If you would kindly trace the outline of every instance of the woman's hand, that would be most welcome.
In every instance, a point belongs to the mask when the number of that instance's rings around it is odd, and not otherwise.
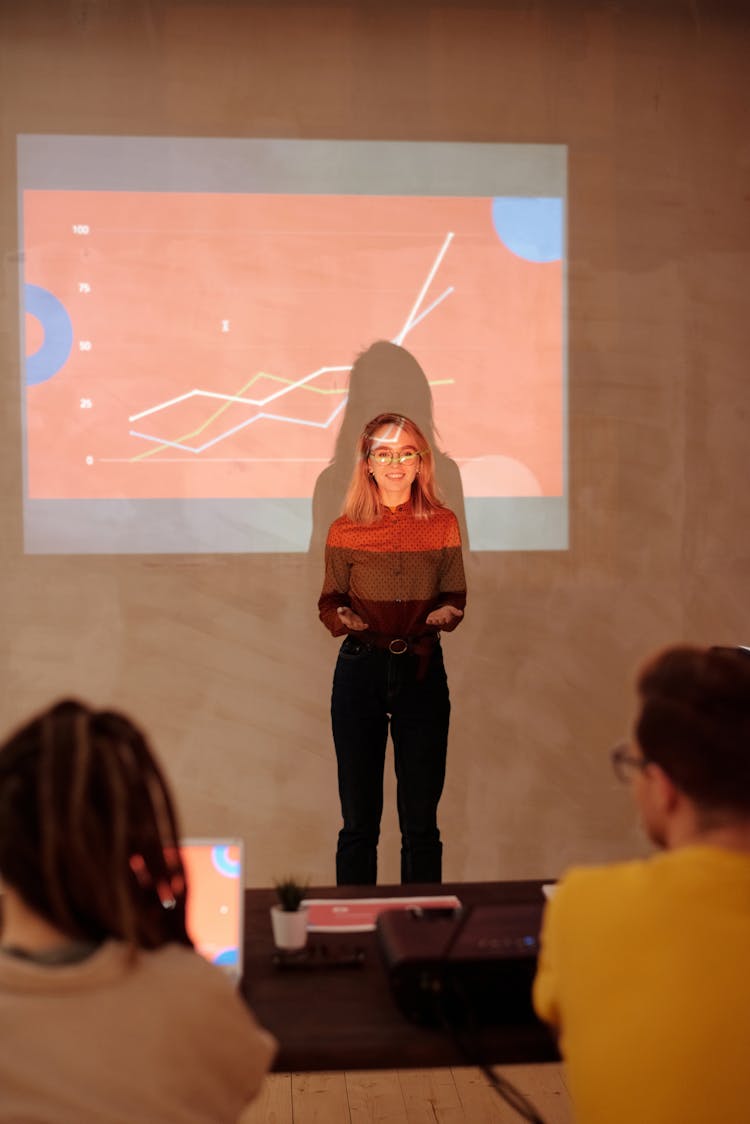
[[[354,612],[350,608],[343,606],[337,607],[337,613],[342,624],[351,631],[359,631],[366,630],[369,626]]]
[[[439,607],[431,612],[426,619],[426,625],[433,626],[439,628],[444,628],[463,616],[463,611],[449,604]]]

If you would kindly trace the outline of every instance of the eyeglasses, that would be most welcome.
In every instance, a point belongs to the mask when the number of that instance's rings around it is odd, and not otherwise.
[[[623,783],[629,783],[634,773],[643,770],[649,763],[649,759],[645,757],[636,755],[629,752],[629,743],[621,742],[610,751],[610,757],[614,773],[618,780]]]
[[[409,466],[415,463],[423,456],[423,452],[412,449],[400,451],[387,449],[381,447],[369,452],[368,457],[378,465],[383,467],[395,464],[403,464]]]

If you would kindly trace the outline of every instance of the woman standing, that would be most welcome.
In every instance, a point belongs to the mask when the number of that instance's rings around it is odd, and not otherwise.
[[[462,619],[466,594],[459,528],[455,515],[440,502],[435,490],[432,452],[421,430],[408,418],[386,412],[372,419],[361,433],[343,515],[332,523],[327,537],[325,580],[319,603],[320,618],[334,636],[345,635],[335,669],[331,708],[343,823],[338,839],[336,866],[338,884],[375,884],[377,872],[377,850],[383,801],[383,770],[389,726],[393,740],[401,837],[401,882],[440,882],[442,848],[437,822],[437,809],[444,782],[450,704],[439,633],[453,630]]]

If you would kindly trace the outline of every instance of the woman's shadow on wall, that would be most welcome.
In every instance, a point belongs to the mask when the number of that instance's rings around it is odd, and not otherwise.
[[[353,470],[356,445],[364,425],[380,413],[393,412],[406,416],[415,422],[426,436],[433,451],[437,484],[442,498],[458,519],[464,548],[469,548],[462,483],[458,465],[439,448],[433,417],[432,393],[426,375],[412,354],[403,347],[388,341],[377,341],[358,356],[351,369],[347,402],[331,462],[318,476],[313,495],[310,554],[322,553],[330,524],[341,514],[346,493]]]

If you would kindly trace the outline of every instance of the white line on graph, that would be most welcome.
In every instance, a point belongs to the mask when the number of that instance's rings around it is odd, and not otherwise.
[[[409,332],[428,315],[448,296],[454,291],[454,286],[450,286],[443,294],[417,316],[412,319],[409,325]],[[398,338],[391,342],[398,343]]]
[[[440,251],[426,279],[411,311],[400,333],[393,342],[401,345],[412,325],[413,321],[425,296],[426,292],[430,285],[454,236],[453,232],[449,232],[446,236]]]
[[[231,395],[199,389],[194,389],[184,394],[136,414],[129,416],[128,420],[132,422],[192,397],[203,397],[214,398],[232,402],[258,406],[264,406],[270,402],[309,382],[324,373],[350,371],[351,365],[337,366],[322,367],[304,377],[261,399],[248,398],[238,395]]]
[[[197,454],[202,452],[228,437],[233,435],[257,421],[264,419],[322,429],[327,429],[336,416],[343,410],[346,404],[345,398],[334,410],[326,421],[318,422],[264,412],[260,412],[256,414],[198,447],[189,446],[177,441],[170,441],[161,437],[130,430],[131,435],[162,446],[174,448]]]
[[[190,391],[130,416],[128,420],[132,422],[194,397],[203,397],[219,399],[223,401],[262,407],[288,394],[325,373],[351,371],[351,364],[343,366],[326,366],[318,369],[261,399],[246,398],[240,395],[231,395],[194,388]],[[130,435],[146,441],[196,454],[200,453],[259,420],[264,419],[316,428],[327,429],[345,406],[347,400],[346,396],[323,423],[288,416],[271,414],[263,410],[200,446],[194,447],[130,429]],[[419,311],[428,289],[438,270],[454,236],[454,232],[448,232],[436,258],[400,332],[391,342],[401,345],[411,330],[436,308],[455,290],[451,285],[425,309]]]

